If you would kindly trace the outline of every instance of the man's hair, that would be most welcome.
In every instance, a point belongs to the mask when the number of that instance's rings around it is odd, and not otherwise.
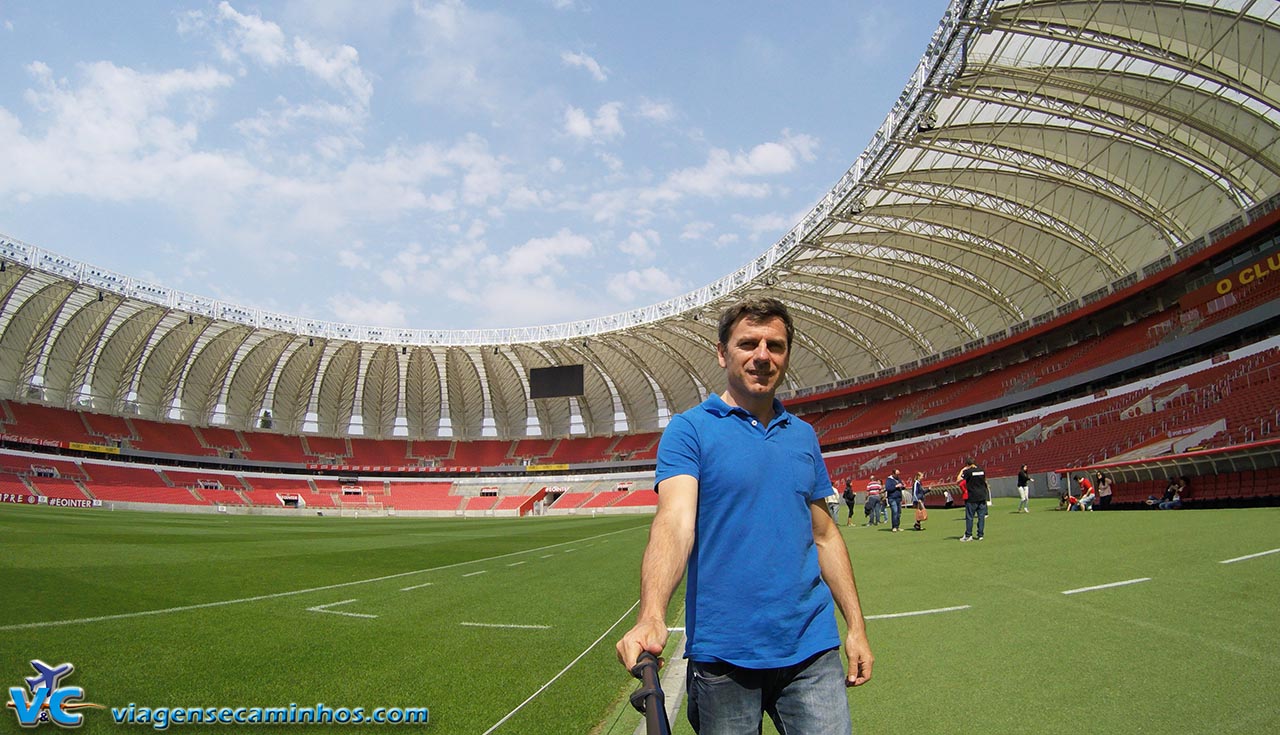
[[[728,307],[721,315],[718,327],[718,344],[727,345],[734,325],[743,317],[755,322],[762,322],[776,317],[782,320],[786,329],[787,345],[790,349],[794,333],[794,326],[788,309],[783,302],[775,298],[756,296],[742,300]]]
[[[975,460],[971,457],[966,456],[963,460],[965,465],[976,465]]]

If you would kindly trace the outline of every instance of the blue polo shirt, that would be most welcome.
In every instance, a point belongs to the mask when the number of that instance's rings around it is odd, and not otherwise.
[[[731,407],[715,394],[698,406],[674,417],[663,434],[657,456],[656,482],[687,474],[699,480],[696,535],[688,563],[686,589],[686,656],[697,661],[720,660],[748,668],[774,668],[792,665],[840,645],[832,595],[821,576],[809,502],[824,499],[832,490],[814,429],[774,401],[775,418],[766,426],[742,408]]]

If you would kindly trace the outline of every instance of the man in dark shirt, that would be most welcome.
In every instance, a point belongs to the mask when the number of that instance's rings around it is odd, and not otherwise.
[[[885,498],[888,505],[893,532],[899,532],[902,506],[904,485],[899,476],[899,470],[895,469],[886,480],[884,486]]]
[[[968,496],[965,502],[965,534],[960,540],[965,542],[984,539],[985,516],[985,509],[990,496],[985,474],[972,457],[964,458],[965,466],[957,476],[957,482],[964,481]],[[977,520],[977,536],[972,535],[975,516]]]

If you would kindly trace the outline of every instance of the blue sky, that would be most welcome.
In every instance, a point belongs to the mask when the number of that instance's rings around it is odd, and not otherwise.
[[[863,148],[900,92],[946,7],[945,0],[852,0],[802,3],[534,0],[500,3],[421,0],[331,0],[269,3],[2,3],[0,17],[0,232],[39,247],[174,289],[298,316],[369,325],[457,329],[549,324],[611,314],[663,300],[717,280],[768,248],[837,180]]]

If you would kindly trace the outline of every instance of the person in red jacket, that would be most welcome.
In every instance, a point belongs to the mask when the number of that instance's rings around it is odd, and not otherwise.
[[[1072,510],[1091,511],[1093,503],[1096,498],[1093,485],[1089,478],[1083,475],[1077,475],[1075,478],[1080,488],[1080,493],[1078,502],[1071,507]]]

